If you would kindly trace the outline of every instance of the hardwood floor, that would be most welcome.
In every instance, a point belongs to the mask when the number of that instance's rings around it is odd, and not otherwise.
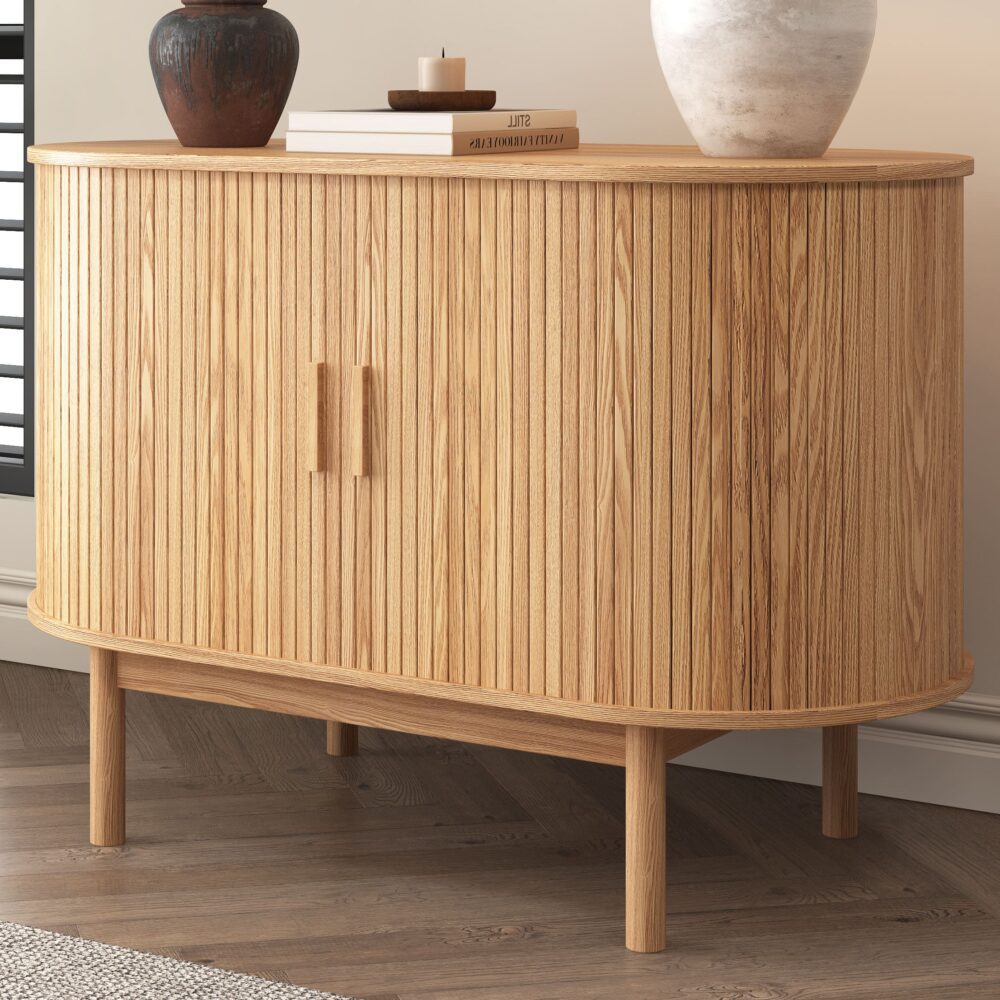
[[[1000,990],[1000,817],[876,798],[862,798],[860,839],[834,842],[820,836],[819,789],[674,767],[669,768],[669,949],[662,955],[633,955],[623,949],[624,774],[618,769],[364,730],[359,758],[327,758],[322,723],[135,694],[128,694],[128,846],[117,850],[87,847],[87,679],[80,675],[6,664],[0,676],[0,918],[373,1000],[565,1000],[697,998],[720,1000],[936,1000],[996,998]]]

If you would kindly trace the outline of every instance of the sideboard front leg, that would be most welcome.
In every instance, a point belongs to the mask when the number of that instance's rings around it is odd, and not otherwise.
[[[647,953],[663,951],[666,942],[666,730],[648,727],[626,727],[626,947],[632,951]]]
[[[349,757],[357,755],[359,743],[358,726],[330,721],[327,724],[327,753],[334,757]]]
[[[116,656],[112,651],[92,648],[90,662],[90,838],[93,845],[103,847],[119,846],[125,842],[125,691],[119,686]]]
[[[823,739],[822,833],[828,838],[847,839],[858,836],[859,830],[858,795],[858,727],[854,725],[823,728]]]

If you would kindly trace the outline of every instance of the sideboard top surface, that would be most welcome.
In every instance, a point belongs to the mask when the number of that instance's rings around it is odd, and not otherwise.
[[[379,176],[433,176],[493,179],[651,183],[729,183],[752,184],[835,183],[920,180],[967,176],[973,172],[973,158],[960,154],[899,151],[833,149],[822,158],[778,160],[705,158],[694,146],[586,145],[575,151],[459,157],[343,154],[288,153],[280,140],[262,149],[191,149],[167,140],[96,142],[33,146],[29,152],[30,161],[40,165],[161,170],[191,170]]]

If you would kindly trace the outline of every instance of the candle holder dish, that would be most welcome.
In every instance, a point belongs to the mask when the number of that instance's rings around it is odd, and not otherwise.
[[[497,98],[497,91],[475,90],[440,92],[413,90],[389,90],[388,95],[388,102],[391,109],[396,111],[419,112],[442,112],[487,111],[494,109]]]

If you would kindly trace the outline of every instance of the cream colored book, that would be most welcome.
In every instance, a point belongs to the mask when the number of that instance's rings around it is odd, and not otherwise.
[[[294,111],[289,114],[289,131],[297,132],[402,133],[425,133],[452,134],[474,132],[578,128],[577,111],[566,109],[498,109],[482,112],[401,112],[385,110]]]
[[[447,134],[433,133],[329,132],[289,131],[286,138],[286,148],[291,152],[298,152],[458,156],[512,152],[539,152],[576,149],[579,145],[579,130],[575,128],[511,130]]]

